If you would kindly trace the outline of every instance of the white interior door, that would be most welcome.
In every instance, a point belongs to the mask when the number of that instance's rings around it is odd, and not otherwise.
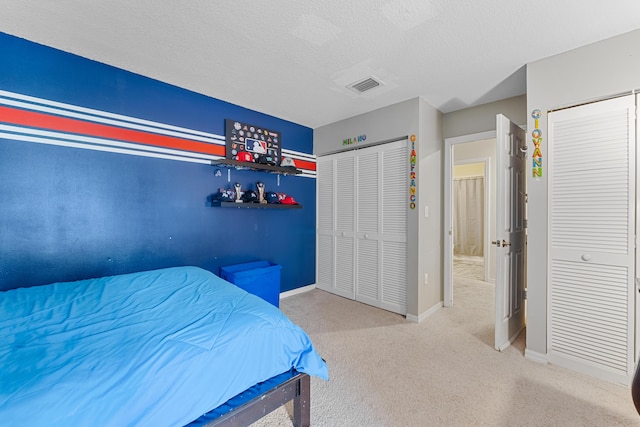
[[[549,142],[548,171],[549,183],[549,260],[548,273],[549,295],[548,324],[548,353],[550,362],[616,382],[629,384],[634,372],[634,338],[635,186],[635,98],[631,95],[548,113]]]
[[[525,274],[524,270],[526,237],[525,220],[525,157],[524,152],[525,132],[503,115],[498,115],[496,127],[497,183],[496,242],[496,276],[495,299],[495,348],[501,351],[509,346],[525,326]]]

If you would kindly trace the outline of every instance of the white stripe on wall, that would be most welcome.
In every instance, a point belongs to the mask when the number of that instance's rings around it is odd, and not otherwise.
[[[0,90],[0,105],[2,105],[64,117],[162,135],[219,145],[225,145],[225,136],[117,114],[16,93]],[[0,124],[0,137],[15,140],[117,153],[200,163],[206,163],[224,157],[219,156],[166,148],[138,143],[133,143],[102,138],[28,128],[19,126]],[[317,156],[283,148],[281,153],[285,156],[315,163]],[[316,172],[302,169],[302,173],[294,176],[316,178]]]
[[[152,121],[116,114],[72,105],[13,93],[0,90],[0,104],[7,105],[69,117],[144,131],[207,142],[222,145],[226,144],[224,136]],[[16,101],[10,98],[21,100]]]
[[[14,139],[13,135],[17,134],[26,135],[30,135],[43,138],[49,138],[62,141],[83,143],[92,145],[96,145],[126,148],[130,150],[145,152],[152,152],[176,155],[180,157],[190,157],[213,160],[223,158],[221,156],[164,148],[156,146],[136,143],[131,143],[108,139],[71,134],[53,131],[48,131],[9,125],[4,125],[0,124],[0,131],[13,132],[10,134],[2,133],[10,139]],[[50,143],[55,144],[55,140]]]
[[[54,139],[44,138],[26,135],[11,134],[0,132],[0,138],[4,138],[9,139],[28,142],[77,148],[116,153],[140,156],[165,159],[174,160],[205,164],[210,164],[211,159],[207,158],[200,158],[180,156],[157,153],[106,146],[80,143]]]

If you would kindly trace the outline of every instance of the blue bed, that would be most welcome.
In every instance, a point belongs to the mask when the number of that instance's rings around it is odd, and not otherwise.
[[[194,267],[178,267],[109,277],[10,290],[0,293],[0,419],[3,425],[28,426],[182,426],[190,423],[255,385],[287,372],[298,372],[328,379],[327,367],[302,329],[295,325],[275,307],[204,270]]]

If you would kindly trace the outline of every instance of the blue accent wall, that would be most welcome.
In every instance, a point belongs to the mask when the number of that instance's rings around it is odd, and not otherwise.
[[[19,141],[0,138],[0,290],[173,266],[196,265],[217,273],[222,266],[264,259],[282,266],[281,292],[315,283],[315,178],[281,176],[279,187],[276,175],[261,172],[232,170],[229,184],[225,168],[221,177],[214,177],[215,166]],[[0,89],[13,92],[217,134],[224,135],[224,119],[229,118],[280,131],[284,148],[307,153],[313,153],[313,131],[309,128],[15,37],[0,33],[0,49],[3,59],[0,69]],[[210,197],[221,187],[229,187],[235,182],[254,189],[256,181],[263,181],[267,190],[290,193],[304,208],[291,210],[231,209],[211,207]]]

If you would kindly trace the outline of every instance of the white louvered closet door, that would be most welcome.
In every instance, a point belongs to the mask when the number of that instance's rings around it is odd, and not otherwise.
[[[632,95],[549,113],[549,124],[549,274],[548,354],[550,362],[558,364],[616,382],[629,384],[633,373],[634,363],[634,350],[635,172],[635,103]]]
[[[380,194],[379,178],[380,173],[379,150],[376,147],[359,151],[357,158],[357,257],[356,263],[357,271],[356,300],[372,305],[377,305],[380,298],[380,273],[381,255],[379,226]]]
[[[316,269],[316,286],[320,289],[331,292],[333,291],[335,281],[334,274],[334,199],[335,187],[334,178],[335,161],[333,158],[319,157],[316,162],[317,174],[317,178],[316,182],[317,188],[316,194],[317,216],[317,223],[316,252],[317,256]]]
[[[335,202],[334,209],[335,227],[334,231],[335,245],[334,268],[335,280],[334,293],[355,300],[355,255],[356,251],[355,240],[355,212],[356,208],[355,185],[355,156],[353,151],[335,155]]]
[[[407,144],[405,140],[317,158],[318,197],[317,244],[317,286],[321,289],[397,313],[406,314],[407,260],[407,219],[408,163]]]
[[[397,313],[406,314],[407,260],[407,201],[407,144],[404,140],[358,150],[356,154],[357,162],[357,207],[356,218],[357,222],[356,293],[356,300]]]
[[[385,150],[381,152],[381,188],[384,202],[381,206],[381,237],[382,247],[380,307],[402,314],[406,314],[408,274],[407,251],[408,219],[407,203],[408,175],[408,163],[407,140],[387,145]]]

